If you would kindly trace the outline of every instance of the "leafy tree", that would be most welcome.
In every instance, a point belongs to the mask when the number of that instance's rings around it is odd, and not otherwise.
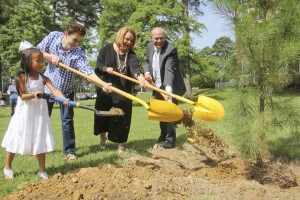
[[[227,81],[233,77],[231,77],[232,71],[232,66],[235,66],[235,55],[236,57],[235,50],[235,44],[229,37],[225,37],[225,36],[216,40],[213,46],[212,46],[214,54],[218,59],[219,60],[218,71],[218,80],[221,81]]]
[[[238,18],[235,24],[235,28],[238,41],[237,49],[240,57],[239,61],[243,61],[242,72],[237,74],[239,79],[240,87],[244,87],[245,89],[240,88],[241,94],[234,106],[236,110],[236,117],[234,120],[238,123],[234,126],[238,132],[239,147],[246,157],[257,160],[257,164],[262,164],[269,159],[269,149],[265,138],[266,133],[274,133],[283,130],[279,129],[285,125],[293,127],[299,127],[299,113],[295,112],[296,109],[288,102],[283,102],[273,99],[274,92],[283,91],[284,87],[291,82],[291,78],[294,72],[292,67],[294,63],[299,60],[300,46],[300,32],[299,28],[300,22],[300,0],[281,1],[279,0],[267,1],[249,0],[244,2],[243,8],[239,7]],[[249,83],[245,76],[250,75],[255,77],[258,92],[255,96],[249,97],[247,87]]]
[[[231,79],[231,71],[234,64],[235,53],[235,49],[234,42],[230,38],[226,37],[222,37],[217,39],[212,47],[206,47],[196,54],[195,60],[196,59],[200,62],[196,64],[192,64],[192,73],[194,74],[192,78],[192,86],[209,87],[214,87],[214,83],[218,81],[227,81]]]
[[[181,2],[173,0],[145,0],[141,1],[137,0],[126,0],[122,1],[114,0],[102,0],[103,9],[100,20],[98,21],[99,25],[98,33],[100,36],[99,48],[108,42],[112,42],[116,32],[120,28],[124,26],[130,26],[138,33],[138,45],[137,54],[142,64],[145,60],[146,56],[146,46],[150,39],[152,28],[159,26],[164,27],[167,32],[167,38],[178,50],[181,69],[184,75],[187,74],[187,67],[185,64],[187,60],[192,57],[192,54],[196,51],[191,46],[191,39],[189,35],[191,33],[199,33],[203,25],[197,22],[196,18],[197,14],[189,16],[184,15],[184,6]],[[196,3],[201,1],[190,1],[191,5],[198,5]]]
[[[194,47],[191,46],[191,42],[192,40],[190,35],[193,31],[196,35],[201,33],[199,29],[204,28],[204,25],[200,24],[196,21],[192,24],[192,20],[195,20],[197,16],[202,15],[202,13],[200,10],[200,6],[203,1],[197,0],[182,0],[181,2],[183,5],[183,24],[182,41],[180,42],[183,47],[184,50],[180,58],[181,64],[182,69],[183,67],[184,76],[185,74],[184,80],[187,90],[185,96],[189,98],[192,96],[192,92],[191,81],[192,73],[191,62],[196,60],[192,60],[193,55],[195,55],[196,51]],[[196,29],[192,26],[196,24]],[[200,63],[195,62],[192,64],[198,64]],[[192,16],[191,13],[195,13]]]
[[[19,4],[14,5],[13,9],[16,14],[11,15],[8,22],[0,27],[0,43],[1,59],[4,64],[4,71],[9,71],[10,75],[14,75],[19,66],[18,62],[20,58],[18,50],[20,42],[23,40],[27,40],[36,45],[38,41],[39,41],[52,29],[53,25],[50,20],[50,16],[52,16],[52,11],[49,7],[49,2],[44,1],[40,0],[26,0],[18,2]]]
[[[222,59],[223,60],[228,60],[232,55],[234,52],[234,42],[228,37],[224,36],[219,38],[215,41],[215,42],[212,47],[214,52],[218,58]]]
[[[256,74],[258,81],[258,86],[261,92],[260,96],[261,102],[260,107],[260,111],[263,112],[265,103],[264,104],[266,94],[271,95],[276,90],[282,90],[285,86],[291,82],[291,75],[293,74],[292,65],[294,63],[299,59],[299,50],[300,46],[299,37],[299,28],[300,23],[299,16],[300,12],[299,11],[300,4],[299,0],[291,0],[290,2],[274,1],[259,2],[255,1],[250,1],[252,6],[253,6],[250,12],[244,15],[243,21],[239,22],[239,27],[242,31],[242,40],[245,54],[245,58],[249,63],[249,67],[252,72]]]
[[[18,0],[0,0],[0,25],[6,24],[8,21],[11,15],[15,14],[15,13],[12,7],[18,3]]]
[[[231,70],[237,83],[238,85],[242,84],[240,79],[242,72],[242,46],[240,40],[241,35],[240,30],[242,30],[238,28],[238,24],[241,20],[244,14],[245,12],[246,14],[248,7],[249,9],[249,4],[248,0],[209,0],[209,1],[214,7],[217,13],[221,15],[228,23],[231,26],[235,33],[235,44],[236,54],[235,61],[236,65],[234,66],[236,70]]]
[[[220,61],[217,56],[216,57],[213,48],[209,47],[204,47],[201,51],[197,53],[195,59],[199,60],[199,64],[192,64],[192,74],[193,72],[192,80],[192,84],[193,86],[202,87],[214,87],[214,83],[219,80],[218,79],[217,73],[218,75],[218,66],[220,65]]]
[[[62,1],[56,0],[52,0],[51,3],[52,8],[55,10],[55,14],[53,16],[53,23],[57,23],[58,20],[64,24],[64,22],[75,21],[79,22],[84,23],[87,28],[92,28],[97,27],[97,20],[99,19],[102,9],[103,9],[101,4],[99,0],[66,0]]]

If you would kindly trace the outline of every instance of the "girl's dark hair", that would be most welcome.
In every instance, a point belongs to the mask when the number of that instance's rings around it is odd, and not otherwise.
[[[26,83],[27,77],[29,76],[32,59],[32,54],[37,53],[42,53],[39,49],[35,48],[31,48],[24,50],[21,55],[21,56],[20,68],[15,78],[16,83],[15,83],[18,94],[20,95],[19,87],[20,79],[21,75],[25,75],[25,85]]]
[[[64,33],[65,32],[70,35],[70,34],[77,33],[82,36],[85,36],[86,32],[86,28],[82,25],[78,23],[74,22],[72,23],[71,23],[64,29]]]

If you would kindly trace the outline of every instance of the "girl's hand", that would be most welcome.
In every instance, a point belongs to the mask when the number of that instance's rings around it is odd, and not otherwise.
[[[69,99],[65,99],[68,100],[64,102],[63,105],[70,107],[71,107],[71,106],[68,101],[69,101]]]
[[[35,98],[39,98],[38,97],[37,95],[43,93],[41,91],[37,91],[33,93]]]

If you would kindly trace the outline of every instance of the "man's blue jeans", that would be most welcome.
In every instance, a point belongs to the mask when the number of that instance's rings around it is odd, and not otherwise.
[[[17,103],[17,99],[10,99],[10,103],[11,115],[12,117],[14,115],[15,109]]]
[[[66,154],[75,154],[76,147],[75,144],[75,138],[74,123],[73,119],[74,115],[74,112],[73,107],[64,106],[62,103],[58,103],[60,104],[60,110],[62,125],[63,145],[63,152]],[[52,110],[54,103],[55,102],[48,101],[48,104],[49,116],[51,116]],[[66,96],[66,98],[70,99],[72,102],[74,99],[74,93],[69,94],[71,95]]]

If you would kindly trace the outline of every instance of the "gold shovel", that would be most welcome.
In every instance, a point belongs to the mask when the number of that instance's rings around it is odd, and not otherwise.
[[[138,98],[115,87],[111,86],[111,90],[116,93],[127,98],[136,102],[144,106],[148,111],[148,119],[166,122],[171,122],[178,121],[182,119],[184,115],[182,110],[176,105],[173,103],[165,101],[157,100],[154,99],[150,100],[150,105]],[[59,66],[68,70],[85,78],[97,86],[102,88],[103,86],[100,81],[97,80],[81,72],[62,63],[59,63]]]
[[[146,88],[147,87],[160,93],[163,95],[167,95],[180,101],[194,106],[194,112],[193,117],[199,118],[208,121],[217,121],[223,118],[225,114],[224,108],[223,107],[220,102],[214,99],[205,96],[199,95],[198,97],[198,101],[194,102],[190,100],[185,98],[166,91],[156,87],[150,84],[146,84]],[[136,83],[139,84],[139,81],[135,79],[119,73],[114,71],[111,73],[117,76],[118,76]]]

